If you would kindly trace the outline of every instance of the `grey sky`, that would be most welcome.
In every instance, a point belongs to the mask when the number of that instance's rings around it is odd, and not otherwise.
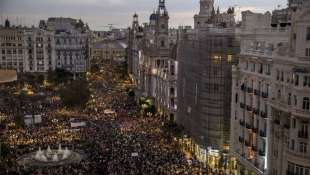
[[[130,25],[133,13],[137,12],[139,15],[140,22],[147,22],[149,15],[157,6],[159,0],[0,0],[0,16],[1,14],[0,22],[3,23],[3,20],[8,16],[14,24],[18,23],[24,25],[28,25],[37,24],[40,19],[46,19],[51,16],[59,17],[57,16],[80,18],[89,24],[92,29],[102,30],[106,29],[99,26],[104,26],[108,24],[114,24],[118,27],[126,27]],[[170,18],[170,26],[187,25],[193,25],[193,15],[199,11],[199,0],[166,0]],[[270,11],[274,9],[280,4],[282,8],[286,6],[286,0],[216,0],[216,6],[219,5],[222,10],[226,9],[230,6],[239,6],[240,11],[245,10],[250,10],[258,12],[264,12],[268,10]]]

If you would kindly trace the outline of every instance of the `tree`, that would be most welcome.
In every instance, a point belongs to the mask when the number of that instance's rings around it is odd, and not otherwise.
[[[73,107],[85,107],[90,97],[90,91],[87,82],[83,80],[75,80],[60,89],[59,93],[62,101],[65,106],[70,108]]]

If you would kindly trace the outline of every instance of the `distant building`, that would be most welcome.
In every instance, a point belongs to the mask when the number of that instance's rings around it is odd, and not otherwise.
[[[96,60],[96,62],[125,62],[127,45],[124,42],[116,40],[113,41],[109,40],[105,40],[107,41],[102,41],[96,42],[91,45],[91,52],[92,60]]]
[[[0,46],[1,44],[0,51],[0,69],[15,70],[18,72],[24,72],[25,70],[25,55],[27,54],[25,51],[24,35],[23,30],[22,28],[12,27],[11,28],[10,23],[7,19],[4,26],[6,27],[1,27],[0,30]]]

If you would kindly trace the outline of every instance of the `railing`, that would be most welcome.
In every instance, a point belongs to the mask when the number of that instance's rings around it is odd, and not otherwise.
[[[298,137],[304,139],[308,139],[308,132],[299,131],[298,133]]]
[[[259,96],[260,96],[260,91],[256,89],[254,91],[254,95]]]
[[[262,97],[264,98],[268,98],[269,97],[268,93],[264,92],[262,92]]]

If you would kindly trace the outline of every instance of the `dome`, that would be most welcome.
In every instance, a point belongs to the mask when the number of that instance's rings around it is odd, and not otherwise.
[[[152,15],[151,13],[150,20],[150,21],[158,19],[157,18],[157,16],[154,12]]]

